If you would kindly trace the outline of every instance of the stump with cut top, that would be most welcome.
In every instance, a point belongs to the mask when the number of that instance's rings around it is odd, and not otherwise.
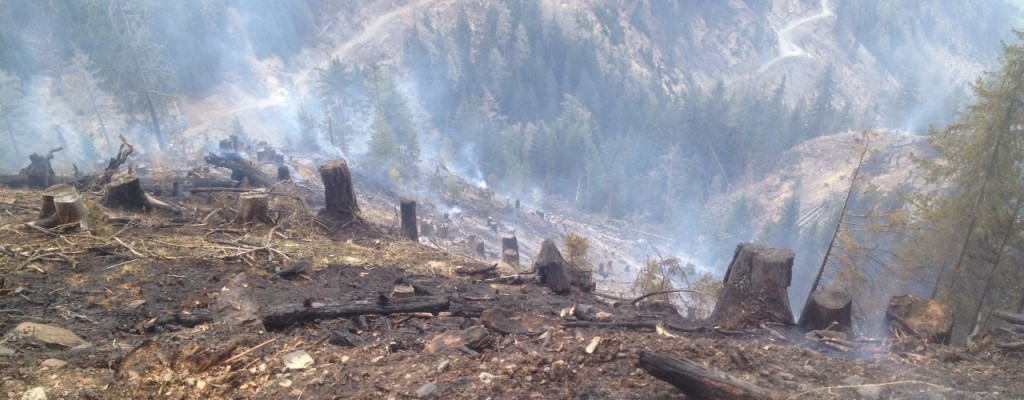
[[[518,265],[520,261],[519,256],[519,251],[517,239],[515,235],[501,237],[502,259],[505,263],[512,265]]]
[[[724,289],[710,317],[711,322],[728,329],[740,329],[766,321],[776,322],[788,325],[795,325],[788,297],[788,290],[791,280],[794,253],[787,249],[776,249],[745,243],[738,245],[724,278]]]
[[[244,224],[256,222],[260,222],[268,224],[273,224],[274,222],[269,213],[269,198],[266,192],[254,191],[240,194],[238,201],[238,214],[236,220],[237,223]]]
[[[328,162],[320,166],[319,169],[325,188],[325,212],[336,217],[349,218],[354,218],[359,212],[357,201],[349,167],[344,159],[338,159]]]
[[[852,336],[852,297],[844,291],[829,287],[813,294],[799,320],[799,326],[806,331],[827,329],[842,332]]]
[[[80,194],[73,186],[62,184],[48,187],[42,194],[42,205],[39,219],[31,224],[46,229],[77,223],[80,230],[89,230],[88,213]]]

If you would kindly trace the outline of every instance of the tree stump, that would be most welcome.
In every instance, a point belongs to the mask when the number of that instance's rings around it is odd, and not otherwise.
[[[148,212],[152,210],[153,206],[149,202],[148,197],[142,188],[139,177],[135,172],[127,171],[128,172],[118,173],[112,176],[109,184],[104,187],[104,195],[101,202],[104,206],[113,209],[119,209]]]
[[[790,325],[794,323],[787,290],[790,285],[794,255],[793,251],[786,249],[773,249],[751,244],[745,243],[737,246],[734,256],[724,278],[724,289],[710,317],[712,322],[728,329],[741,329],[766,320]]]
[[[326,163],[320,166],[319,169],[325,188],[325,192],[326,212],[340,217],[351,218],[357,215],[359,210],[350,171],[346,162],[344,159],[338,159]]]
[[[519,250],[516,236],[514,235],[502,237],[501,241],[502,247],[502,260],[506,263],[512,265],[518,265],[520,261],[519,258]]]
[[[887,308],[885,322],[890,329],[890,334],[896,335],[897,331],[901,335],[910,336],[936,344],[949,344],[953,327],[953,318],[950,310],[937,301],[925,299],[911,295],[892,297]]]
[[[479,241],[475,243],[475,252],[477,256],[477,257],[482,258],[480,259],[486,258],[486,249],[485,244],[483,241]]]
[[[284,165],[280,165],[277,170],[277,180],[280,181],[285,181],[290,180],[290,172],[288,166]]]
[[[46,229],[69,224],[78,223],[78,228],[82,230],[90,229],[88,222],[88,213],[80,195],[76,189],[68,185],[53,185],[45,190],[42,196],[43,204],[41,208],[40,219],[31,224]]]
[[[247,192],[239,195],[238,204],[238,214],[235,222],[241,224],[245,224],[253,222],[262,222],[268,224],[273,224],[273,220],[270,216],[269,211],[269,198],[267,194],[263,192]]]
[[[412,199],[406,198],[401,201],[400,206],[400,222],[402,235],[406,238],[412,241],[418,241],[418,237],[416,213],[416,201]]]
[[[567,264],[554,242],[547,238],[542,244],[542,246],[534,264],[541,283],[547,285],[555,294],[569,294],[571,291],[571,283],[570,272]]]
[[[853,336],[852,323],[852,297],[846,292],[831,288],[826,288],[813,294],[799,321],[800,328],[805,331],[820,330],[827,329],[845,333],[849,336]]]

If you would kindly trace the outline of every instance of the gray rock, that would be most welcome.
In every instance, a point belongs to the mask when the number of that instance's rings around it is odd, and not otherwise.
[[[15,350],[7,347],[0,346],[0,357],[5,356],[12,356],[15,354]]]
[[[58,369],[66,366],[69,362],[57,359],[51,358],[44,360],[41,364],[41,366],[46,368],[53,369]]]
[[[68,348],[73,348],[90,344],[69,330],[49,325],[28,322],[24,322],[15,327],[9,334],[21,340],[34,340],[48,344],[56,345]]]
[[[27,391],[22,395],[21,400],[47,400],[47,396],[44,387],[35,387]]]
[[[438,388],[433,382],[429,382],[424,384],[415,391],[415,398],[428,398],[436,394],[438,390]]]

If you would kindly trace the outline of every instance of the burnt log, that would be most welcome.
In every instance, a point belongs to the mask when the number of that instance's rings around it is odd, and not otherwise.
[[[506,236],[501,238],[502,260],[506,263],[512,265],[518,265],[520,261],[519,258],[519,250],[516,235]]]
[[[46,189],[42,196],[42,205],[39,220],[31,223],[35,226],[46,229],[77,223],[79,229],[84,230],[90,229],[88,222],[88,213],[81,196],[76,189],[68,185],[62,184],[52,186]]]
[[[226,154],[223,156],[211,153],[204,158],[207,163],[216,167],[229,168],[232,173],[231,179],[241,183],[244,179],[250,186],[259,187],[270,187],[277,181],[268,175],[258,166],[236,154]]]
[[[308,305],[304,304],[285,305],[267,308],[261,317],[263,324],[269,327],[280,327],[302,322],[310,322],[317,320],[343,318],[369,314],[384,315],[399,313],[428,312],[434,313],[444,311],[449,308],[449,301],[447,296],[415,296],[417,297],[389,299],[386,303],[377,298],[366,300],[353,301],[347,303],[318,305],[314,303]]]
[[[1005,311],[1001,310],[997,310],[992,312],[992,316],[993,316],[1014,325],[1024,325],[1024,314],[1018,314]]]
[[[0,185],[2,185],[11,188],[19,188],[27,186],[28,184],[27,176],[22,174],[16,174],[12,175],[0,175]]]
[[[247,192],[239,195],[238,204],[238,214],[236,220],[237,223],[244,224],[255,222],[262,222],[268,224],[273,224],[274,222],[269,213],[269,205],[267,193],[259,192]]]
[[[318,168],[325,188],[325,211],[330,214],[346,218],[351,218],[356,216],[359,211],[353,183],[348,165],[344,159],[338,159],[325,163]]]
[[[810,331],[827,329],[845,333],[851,337],[853,333],[852,326],[852,297],[844,291],[832,288],[827,288],[813,294],[799,321],[800,328],[805,331]]]
[[[707,399],[768,400],[785,398],[782,394],[748,383],[723,372],[702,366],[684,358],[679,358],[653,352],[641,351],[639,355],[639,365],[654,377],[669,383],[676,387],[686,395],[688,399],[700,400]]]
[[[726,329],[740,329],[750,326],[757,326],[760,322],[769,321],[790,325],[795,325],[788,297],[788,290],[791,280],[794,253],[787,249],[773,249],[751,244],[745,243],[737,246],[733,259],[728,268],[724,278],[724,288],[709,321]]]
[[[542,244],[541,249],[534,264],[536,270],[541,283],[547,285],[555,294],[567,294],[571,292],[571,282],[569,267],[553,240],[547,239]]]
[[[418,237],[416,213],[416,201],[412,199],[407,198],[400,201],[400,220],[402,236],[411,241],[418,241]]]
[[[886,311],[885,324],[890,328],[890,334],[909,336],[935,344],[949,344],[953,327],[953,317],[949,309],[937,301],[924,299],[913,295],[892,296]]]

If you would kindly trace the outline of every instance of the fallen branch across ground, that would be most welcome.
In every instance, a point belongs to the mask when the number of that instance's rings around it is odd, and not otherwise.
[[[390,299],[383,303],[379,299],[367,300],[361,300],[337,304],[329,304],[317,306],[307,306],[303,304],[296,304],[271,307],[266,310],[261,317],[265,326],[286,326],[301,322],[321,319],[332,319],[371,314],[385,315],[399,313],[429,312],[433,313],[447,310],[449,306],[448,296],[415,296],[417,297]]]

